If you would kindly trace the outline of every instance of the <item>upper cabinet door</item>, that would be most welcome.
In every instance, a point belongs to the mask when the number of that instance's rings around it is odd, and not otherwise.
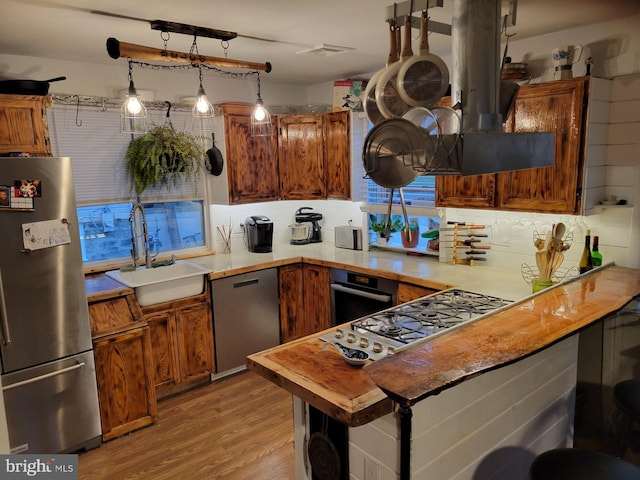
[[[349,200],[351,197],[351,177],[350,173],[351,165],[351,154],[350,141],[351,137],[349,115],[348,111],[328,113],[324,117],[324,153],[326,173],[326,194],[328,199],[334,199]]]
[[[278,199],[278,172],[275,135],[267,136],[251,137],[250,118],[251,110],[242,113],[235,113],[225,116],[225,124],[228,180],[230,203],[237,204]]]
[[[497,208],[503,210],[532,211],[550,213],[578,213],[582,162],[583,112],[586,104],[585,91],[586,77],[576,79],[525,86],[520,89],[515,104],[513,123],[507,122],[517,132],[553,132],[555,136],[555,165],[550,167],[515,171],[497,174]]]
[[[313,114],[303,115],[292,115],[278,116],[278,153],[280,177],[280,193],[282,199],[305,199],[326,198],[324,155],[322,140],[323,126],[322,116]]]
[[[8,153],[13,152],[28,153],[34,156],[51,156],[47,118],[45,109],[51,104],[51,96],[29,96],[1,94],[0,99],[0,153]]]
[[[436,177],[436,206],[440,206],[464,208],[494,208],[495,204],[495,174],[487,174],[485,175],[462,176],[458,175],[440,175]]]

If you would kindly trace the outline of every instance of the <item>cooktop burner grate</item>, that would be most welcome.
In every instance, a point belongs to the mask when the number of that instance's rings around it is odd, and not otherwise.
[[[447,329],[491,312],[508,305],[513,302],[501,298],[484,295],[458,289],[451,289],[410,302],[354,321],[351,325],[352,330],[369,332],[407,344],[427,337]]]

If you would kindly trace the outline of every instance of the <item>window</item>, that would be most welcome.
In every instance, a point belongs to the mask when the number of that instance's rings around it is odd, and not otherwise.
[[[116,261],[128,261],[131,257],[132,237],[136,237],[141,252],[142,227],[139,222],[129,222],[130,213],[135,201],[135,194],[131,192],[123,164],[123,158],[132,136],[120,133],[119,109],[104,110],[88,107],[81,107],[78,116],[82,123],[79,128],[76,124],[76,106],[55,105],[47,111],[54,155],[71,157],[74,179],[83,261],[87,263],[112,263]],[[186,183],[166,189],[150,189],[144,192],[140,200],[144,206],[151,251],[157,255],[203,251],[207,249],[207,214],[204,181],[202,177],[197,184]],[[171,111],[171,120],[175,128],[188,130],[191,125],[190,112],[177,112]],[[151,120],[158,124],[164,121],[165,112],[150,111]],[[135,229],[132,235],[132,225]]]

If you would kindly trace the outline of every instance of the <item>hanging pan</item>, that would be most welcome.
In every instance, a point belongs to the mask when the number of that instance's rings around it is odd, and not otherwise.
[[[397,90],[402,101],[411,106],[428,107],[435,105],[446,92],[449,85],[449,71],[443,60],[439,57],[429,53],[428,36],[428,18],[427,11],[423,11],[420,32],[420,54],[409,59],[400,66],[397,77]]]
[[[378,80],[375,89],[375,97],[378,108],[382,115],[388,119],[401,117],[411,106],[404,102],[399,95],[397,88],[397,84],[398,74],[403,63],[413,56],[411,45],[411,15],[405,16],[404,35],[404,39],[400,61],[394,63],[390,65],[383,71]]]
[[[399,188],[409,184],[417,177],[418,172],[413,166],[425,161],[420,158],[424,155],[423,134],[419,128],[409,121],[401,118],[385,119],[371,130],[367,136],[363,149],[363,162],[366,174],[376,183],[384,188]]]
[[[212,175],[217,176],[221,174],[223,167],[223,157],[221,151],[216,147],[215,142],[215,136],[212,131],[212,147],[205,152],[207,156],[209,161],[209,170]]]
[[[367,83],[365,90],[363,108],[368,119],[374,126],[381,122],[385,118],[378,108],[375,96],[376,86],[381,74],[386,70],[384,69],[398,60],[396,29],[397,28],[394,22],[390,20],[389,25],[389,34],[390,38],[389,43],[389,51],[385,68],[381,69],[375,73]]]

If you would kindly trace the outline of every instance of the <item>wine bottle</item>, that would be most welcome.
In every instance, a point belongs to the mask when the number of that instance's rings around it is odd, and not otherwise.
[[[584,248],[579,262],[579,273],[581,274],[586,272],[592,269],[593,267],[592,257],[590,247],[590,230],[586,231]]]
[[[591,255],[593,267],[597,267],[602,265],[602,255],[599,251],[599,243],[598,236],[594,236],[593,241],[593,246]]]

